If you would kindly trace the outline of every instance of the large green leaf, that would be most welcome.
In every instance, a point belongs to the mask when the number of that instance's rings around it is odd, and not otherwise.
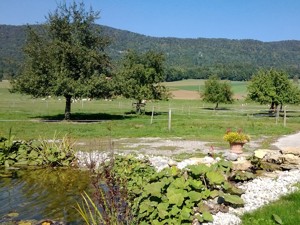
[[[236,195],[225,194],[221,197],[223,197],[225,202],[230,203],[234,205],[236,205],[240,206],[244,205],[244,202],[242,198]]]
[[[163,182],[154,182],[156,183],[151,183],[146,185],[144,189],[144,190],[146,193],[146,194],[157,197],[161,197],[161,193],[162,189],[165,185],[165,183]]]
[[[210,212],[206,211],[205,210],[202,214],[202,216],[205,221],[212,222],[213,221],[213,217]]]
[[[223,174],[219,172],[215,171],[209,171],[211,172],[207,172],[206,175],[207,178],[210,184],[222,184],[225,180],[225,178]]]
[[[179,218],[182,220],[191,220],[191,215],[192,209],[185,207],[183,207],[180,214]]]
[[[188,168],[193,175],[198,176],[204,174],[209,171],[210,171],[210,168],[207,166],[203,164],[199,164],[201,165],[192,165],[188,166]]]
[[[281,218],[276,214],[272,214],[272,218],[276,223],[277,224],[283,224],[283,222]]]
[[[139,207],[139,213],[143,213],[145,212],[152,213],[154,210],[155,209],[152,204],[151,201],[147,200],[146,200],[142,202]]]
[[[185,189],[185,187],[189,184],[185,181],[184,177],[179,177],[181,178],[177,178],[172,182],[171,186],[172,186],[179,189]]]
[[[198,192],[194,191],[190,191],[189,193],[188,191],[188,196],[192,202],[197,202],[201,200],[202,198],[201,194]]]
[[[170,212],[170,214],[174,216],[178,214],[178,212],[179,214],[181,210],[176,206],[173,206]]]
[[[187,192],[185,190],[172,188],[173,187],[169,187],[167,190],[167,197],[169,201],[170,204],[174,204],[178,206],[179,208],[183,203],[185,196],[186,198]]]
[[[189,185],[193,188],[191,189],[199,190],[203,188],[204,186],[201,180],[189,179],[188,180]]]

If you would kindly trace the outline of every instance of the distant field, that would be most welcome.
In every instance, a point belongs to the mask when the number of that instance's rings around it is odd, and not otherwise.
[[[188,99],[195,99],[195,95],[197,95],[199,99],[199,91],[201,92],[204,88],[204,86],[205,80],[189,79],[188,80],[176,81],[172,82],[168,82],[162,83],[169,88],[171,92],[175,92],[177,98],[183,99],[184,98],[179,95],[177,95],[178,91],[188,91],[188,92],[180,92],[184,95],[188,96],[189,90],[191,95],[194,97]],[[247,83],[249,82],[243,81],[227,81],[231,84],[234,94],[235,98],[242,99],[247,95]],[[197,92],[197,94],[195,93],[191,93],[193,92]]]

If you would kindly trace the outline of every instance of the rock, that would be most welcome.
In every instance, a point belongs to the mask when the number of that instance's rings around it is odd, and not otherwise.
[[[182,169],[189,165],[205,164],[209,166],[210,165],[217,162],[218,160],[217,158],[215,159],[211,157],[207,156],[203,157],[205,158],[197,158],[195,157],[184,160],[178,163],[177,162],[177,167],[180,169]]]
[[[229,161],[236,161],[238,159],[239,155],[235,153],[229,152],[225,152],[223,155],[224,158]]]
[[[295,155],[300,156],[300,147],[283,147],[281,150],[282,154],[291,154]]]
[[[274,151],[276,152],[269,153],[265,156],[264,160],[271,163],[278,164],[282,164],[284,160],[282,156],[284,156],[278,151]]]
[[[254,151],[254,156],[258,158],[262,159],[269,153],[275,152],[273,150],[265,149],[259,149]]]
[[[239,160],[235,161],[232,162],[233,166],[233,170],[239,170],[244,171],[250,169],[251,166],[252,168],[252,166],[251,162],[245,159],[237,159]]]
[[[300,157],[297,156],[293,154],[284,154],[282,155],[283,161],[287,164],[289,164],[300,165]]]
[[[284,164],[286,163],[282,164],[281,163],[280,168],[283,170],[287,170],[288,171],[289,170],[300,169],[300,165]]]

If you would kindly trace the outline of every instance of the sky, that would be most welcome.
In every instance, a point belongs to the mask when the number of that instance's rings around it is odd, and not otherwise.
[[[300,0],[83,0],[84,3],[88,10],[91,6],[94,11],[100,11],[100,19],[95,23],[150,36],[157,37],[198,38],[217,38],[240,39],[253,39],[267,42],[271,41],[290,40],[300,40]],[[1,0],[0,1],[0,24],[17,25],[44,23],[48,14],[56,9],[58,3],[63,2],[68,4],[74,0]],[[82,0],[75,0],[77,2],[82,2]]]

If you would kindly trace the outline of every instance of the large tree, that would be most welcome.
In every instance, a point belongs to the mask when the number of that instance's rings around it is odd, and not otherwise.
[[[151,51],[144,53],[138,53],[132,50],[127,52],[127,53],[123,59],[122,67],[118,74],[118,83],[120,92],[124,97],[134,99],[136,100],[137,111],[141,110],[139,107],[143,100],[159,100],[164,99],[168,97],[168,92],[165,86],[161,85],[165,78],[163,62],[164,63],[165,60],[163,53],[158,53]]]
[[[247,98],[251,100],[255,101],[261,104],[270,104],[270,109],[272,110],[276,109],[278,105],[283,105],[288,103],[291,104],[298,104],[300,101],[300,92],[298,87],[289,80],[288,76],[285,72],[272,69],[269,70],[261,70],[256,73],[251,79],[249,84],[247,88],[248,90],[248,94]]]
[[[205,81],[204,90],[201,94],[202,99],[207,102],[215,103],[216,104],[215,109],[217,109],[219,105],[219,103],[223,103],[227,104],[233,102],[233,93],[231,89],[231,85],[227,82],[222,82],[218,76],[214,75],[212,77],[211,75],[207,81]]]
[[[12,82],[13,86],[12,91],[29,94],[35,97],[41,97],[50,95],[59,96],[64,96],[66,100],[65,111],[65,119],[69,121],[71,112],[71,99],[83,97],[107,97],[110,93],[109,85],[110,81],[107,77],[109,73],[110,64],[108,56],[103,49],[108,46],[109,42],[106,37],[102,37],[99,29],[95,24],[95,20],[99,18],[99,12],[94,12],[91,7],[87,12],[83,3],[77,4],[74,2],[68,6],[65,4],[59,4],[57,8],[53,13],[48,13],[47,22],[42,26],[42,30],[38,30],[33,27],[28,26],[28,32],[27,41],[24,48],[25,59],[20,76]]]

